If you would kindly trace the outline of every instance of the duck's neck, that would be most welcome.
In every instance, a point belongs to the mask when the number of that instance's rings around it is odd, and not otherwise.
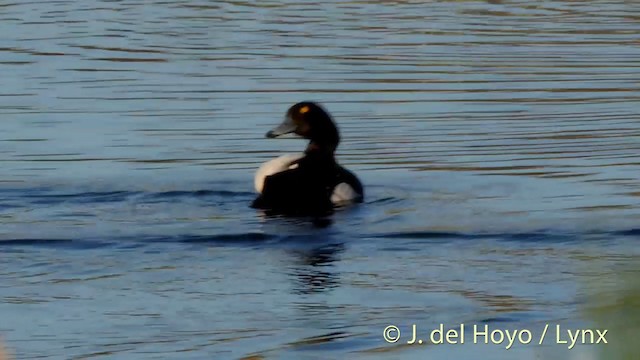
[[[308,145],[305,151],[306,154],[317,154],[319,155],[333,157],[337,146],[332,144],[327,144],[321,143],[311,140]]]
[[[319,166],[336,166],[336,161],[334,155],[335,147],[331,146],[327,146],[322,144],[314,143],[312,140],[307,147],[305,151],[305,156],[308,160],[312,160]]]
[[[338,130],[329,116],[325,114],[326,118],[325,121],[320,121],[309,134],[304,137],[310,141],[304,153],[318,153],[333,158],[336,150],[340,141],[340,135]]]

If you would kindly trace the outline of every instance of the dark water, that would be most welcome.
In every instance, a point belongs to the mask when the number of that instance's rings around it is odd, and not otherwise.
[[[0,165],[0,334],[17,358],[230,359],[415,359],[448,357],[510,359],[551,358],[594,359],[617,344],[625,348],[626,323],[610,329],[607,345],[577,345],[571,351],[551,337],[536,345],[545,323],[573,329],[603,328],[601,312],[593,316],[593,300],[608,294],[603,304],[623,304],[627,274],[637,278],[640,230],[640,46],[640,5],[632,1],[331,1],[320,4],[291,1],[88,1],[6,2],[0,5]],[[289,105],[300,100],[319,100],[334,114],[343,134],[338,160],[364,180],[368,198],[364,205],[337,213],[331,226],[318,230],[305,221],[267,219],[247,206],[253,198],[253,173],[262,161],[304,148],[302,140],[266,140],[263,134],[280,120]],[[497,329],[529,329],[535,338],[530,345],[476,345],[406,345],[411,323],[422,329],[476,324]],[[383,341],[382,332],[387,325],[399,325],[403,338],[393,345]],[[630,318],[623,306],[615,316]]]

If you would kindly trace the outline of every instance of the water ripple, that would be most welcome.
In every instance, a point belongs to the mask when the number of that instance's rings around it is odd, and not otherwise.
[[[579,319],[581,298],[590,298],[583,288],[620,279],[620,267],[636,265],[640,190],[637,155],[640,148],[640,53],[637,3],[619,0],[575,1],[389,1],[333,0],[320,3],[291,0],[253,1],[33,1],[0,3],[0,59],[2,131],[0,135],[0,301],[4,310],[0,330],[21,357],[81,358],[115,355],[127,358],[163,356],[260,359],[265,358],[325,358],[328,351],[342,358],[424,357],[431,348],[380,346],[381,328],[397,321],[499,323],[528,328],[540,322]],[[303,99],[325,103],[341,127],[342,137],[337,160],[360,175],[368,191],[365,205],[339,211],[331,227],[312,228],[307,218],[295,221],[267,217],[251,208],[254,170],[266,159],[305,148],[301,140],[264,140],[265,131],[280,122],[288,106]],[[453,357],[503,357],[482,347],[447,347]]]

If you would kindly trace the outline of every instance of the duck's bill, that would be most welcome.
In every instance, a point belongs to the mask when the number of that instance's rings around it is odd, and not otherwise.
[[[296,130],[296,126],[292,120],[291,118],[287,117],[283,122],[283,123],[268,132],[267,131],[266,137],[269,138],[274,138],[287,134],[294,132]]]

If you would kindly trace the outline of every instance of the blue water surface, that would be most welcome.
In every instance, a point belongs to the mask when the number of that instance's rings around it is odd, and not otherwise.
[[[556,324],[567,330],[609,328],[592,310],[606,294],[605,304],[622,304],[628,277],[639,272],[640,204],[639,172],[640,130],[639,6],[629,1],[369,1],[335,0],[319,3],[296,1],[60,1],[11,2],[0,5],[0,167],[0,336],[17,359],[414,359],[451,357],[462,359],[595,359],[617,344],[625,348],[625,326],[609,329],[609,346],[580,344],[569,350],[554,334]],[[280,122],[290,104],[304,100],[319,101],[333,114],[343,134],[337,159],[361,178],[366,188],[366,203],[336,212],[329,227],[317,227],[308,219],[269,218],[248,206],[255,196],[252,175],[263,161],[305,148],[299,139],[267,140],[263,133]],[[533,336],[531,344],[473,344],[473,324],[501,330],[529,330]],[[466,344],[432,345],[425,334],[441,325],[447,330],[466,325]],[[391,344],[383,339],[383,328],[392,325],[400,328],[400,340]],[[408,345],[413,323],[425,340],[423,345]],[[633,317],[623,308],[605,319]],[[537,343],[546,324],[551,326],[545,342]]]

